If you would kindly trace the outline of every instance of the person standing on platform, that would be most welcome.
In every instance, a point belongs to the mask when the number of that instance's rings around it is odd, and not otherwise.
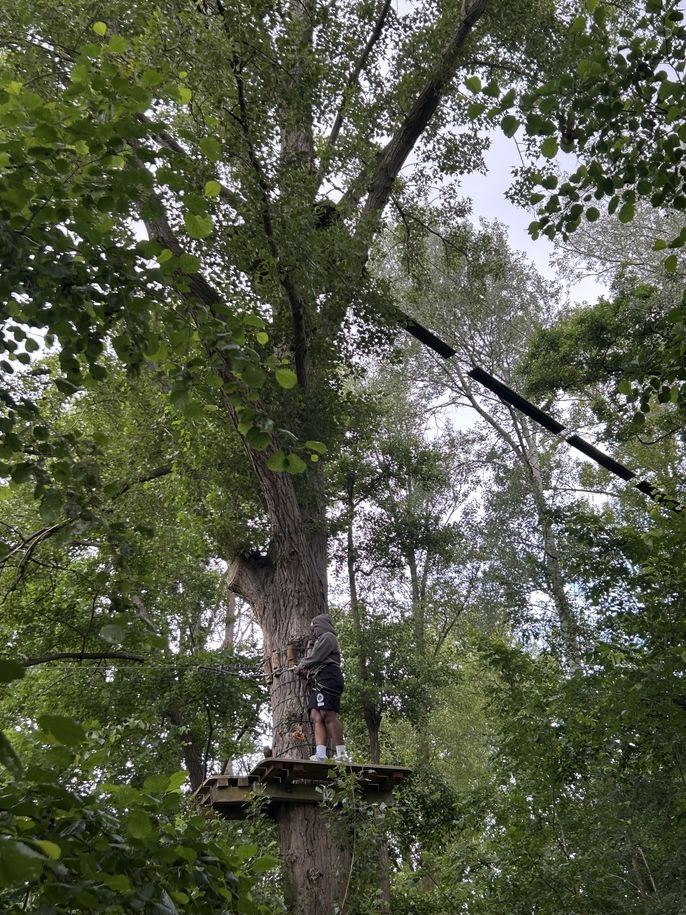
[[[313,617],[311,627],[315,642],[310,654],[301,661],[295,670],[300,676],[308,677],[311,690],[307,705],[314,730],[316,753],[309,758],[313,761],[325,761],[327,757],[326,751],[327,733],[335,747],[335,761],[344,762],[351,761],[344,742],[342,727],[339,716],[341,694],[344,688],[344,683],[341,667],[341,657],[340,648],[332,621],[328,613]]]

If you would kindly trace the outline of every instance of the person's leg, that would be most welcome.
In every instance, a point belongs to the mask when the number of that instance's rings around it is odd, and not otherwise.
[[[326,759],[326,752],[327,730],[322,714],[319,710],[311,708],[310,715],[313,726],[316,749],[315,755],[319,759]]]
[[[347,756],[347,752],[345,746],[345,741],[343,738],[343,727],[337,712],[326,709],[321,714],[332,742],[336,749],[336,756]]]

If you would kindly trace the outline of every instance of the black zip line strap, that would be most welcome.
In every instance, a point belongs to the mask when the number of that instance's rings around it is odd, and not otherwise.
[[[564,436],[567,443],[622,480],[629,483],[658,504],[675,512],[679,513],[685,510],[684,504],[667,495],[652,483],[639,479],[637,474],[576,434],[571,432],[569,428],[513,390],[507,385],[480,367],[474,366],[466,373],[473,379],[496,394],[502,401],[518,410],[555,435],[560,435],[566,431],[570,433]],[[444,359],[448,359],[456,355],[457,351],[415,320],[397,308],[396,313],[399,322],[405,330]]]

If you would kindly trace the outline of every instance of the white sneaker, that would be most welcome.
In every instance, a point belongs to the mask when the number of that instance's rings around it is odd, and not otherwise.
[[[349,754],[347,753],[336,754],[333,761],[347,764],[351,764],[352,760]]]
[[[309,756],[309,760],[315,762],[326,762],[328,761],[326,757],[322,758],[318,757],[316,754]]]

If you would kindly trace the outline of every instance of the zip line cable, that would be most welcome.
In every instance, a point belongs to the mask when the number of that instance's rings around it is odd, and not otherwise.
[[[686,508],[684,504],[668,495],[649,481],[639,479],[638,474],[587,441],[495,377],[478,366],[473,366],[466,373],[474,380],[494,393],[505,403],[521,412],[550,432],[557,436],[562,436],[568,444],[625,482],[629,483],[659,505],[678,513],[683,512]],[[397,307],[394,311],[398,321],[406,331],[446,361],[458,353],[455,349]]]

